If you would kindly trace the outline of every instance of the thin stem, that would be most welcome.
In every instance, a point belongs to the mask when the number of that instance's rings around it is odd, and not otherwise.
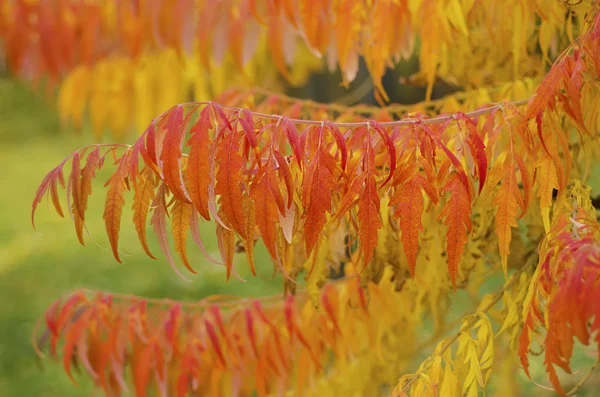
[[[385,122],[381,122],[378,124],[384,127],[409,126],[419,123],[427,124],[438,124],[455,119],[455,114],[449,114],[436,117],[424,119],[408,118],[402,120]],[[234,112],[239,112],[243,110],[248,112],[253,116],[265,119],[277,120],[281,119],[281,115],[275,115],[252,111],[242,108],[230,106],[220,105],[221,108],[230,110]],[[466,116],[471,118],[490,113],[495,110],[504,108],[507,104],[501,103],[473,111],[465,114]],[[330,121],[329,123],[339,128],[343,128],[364,127],[368,125],[368,120],[360,122],[338,122]],[[294,124],[313,125],[322,125],[325,120],[288,119]],[[192,102],[181,104],[183,106],[210,105],[214,102],[208,101],[201,101],[199,102]],[[526,105],[530,100],[529,98],[508,103],[516,107]]]
[[[565,394],[568,396],[574,396],[589,378],[593,372],[600,363],[600,354],[598,354],[594,362],[584,377],[570,390]]]
[[[351,106],[362,99],[373,87],[373,81],[369,78],[360,83],[362,84],[354,90],[336,99],[336,102],[342,105],[347,106]]]

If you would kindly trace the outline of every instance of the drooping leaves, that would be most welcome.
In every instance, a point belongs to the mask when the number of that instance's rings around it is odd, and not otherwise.
[[[209,195],[209,146],[209,131],[212,127],[210,115],[211,107],[205,107],[201,112],[198,120],[191,130],[192,136],[187,143],[190,149],[187,161],[187,174],[186,185],[192,202],[201,216],[206,220],[210,220],[208,207]]]
[[[117,162],[117,171],[110,177],[105,186],[108,186],[107,194],[105,204],[104,217],[106,230],[114,257],[120,262],[121,261],[118,249],[119,234],[121,221],[122,208],[125,203],[123,193],[128,187],[126,183],[127,169],[130,152],[126,151]]]
[[[461,257],[469,242],[470,220],[474,203],[490,198],[494,211],[494,226],[502,265],[507,268],[513,230],[530,208],[534,191],[538,192],[544,217],[548,219],[550,199],[554,190],[564,191],[573,160],[568,149],[579,142],[576,136],[558,132],[565,125],[583,129],[595,113],[580,100],[577,104],[560,90],[571,83],[571,94],[583,93],[587,81],[593,73],[598,55],[584,44],[582,52],[567,50],[553,68],[569,71],[559,73],[557,85],[544,82],[540,97],[523,108],[524,102],[504,103],[483,107],[468,113],[460,112],[429,118],[422,114],[391,122],[389,114],[381,113],[381,120],[339,122],[308,120],[225,106],[210,102],[178,105],[156,119],[132,148],[119,158],[116,172],[110,180],[106,214],[107,230],[116,256],[122,194],[128,187],[134,190],[134,223],[144,249],[148,251],[144,229],[148,203],[152,199],[152,222],[163,252],[169,258],[167,213],[187,209],[170,228],[176,235],[176,251],[183,253],[184,237],[194,210],[206,220],[213,219],[218,225],[218,240],[223,261],[231,273],[238,239],[243,242],[254,273],[252,250],[255,240],[262,240],[278,269],[291,278],[313,267],[303,265],[320,246],[336,255],[343,251],[330,233],[334,230],[346,230],[348,254],[353,262],[363,259],[365,268],[373,267],[369,277],[376,277],[376,253],[388,249],[380,246],[381,230],[388,220],[383,219],[381,203],[385,201],[394,215],[390,225],[403,244],[399,254],[407,259],[409,272],[416,274],[424,216],[430,214],[448,227],[447,258],[452,283],[459,272]],[[81,235],[84,206],[83,169],[77,177],[84,149],[71,159],[76,163],[67,188],[73,206],[77,235]],[[64,186],[63,163],[44,178],[33,202],[34,213],[43,195],[48,194],[61,214],[57,185]],[[596,42],[590,30],[579,39],[581,43]],[[194,120],[186,143],[189,153],[182,152],[190,120]],[[162,195],[152,195],[157,186],[149,183],[161,183]],[[109,152],[115,154],[121,146],[108,147],[101,159]],[[192,227],[194,239],[198,243],[197,227]],[[401,272],[402,265],[398,262],[395,270]],[[137,171],[141,160],[143,172]]]
[[[146,222],[148,213],[150,209],[150,204],[155,200],[155,191],[157,186],[156,177],[149,167],[145,167],[137,177],[137,186],[135,190],[132,207],[133,211],[133,220],[139,240],[147,255],[154,259],[156,259],[151,253],[148,246],[146,232]]]
[[[239,153],[240,147],[240,135],[236,133],[232,132],[230,133],[225,133],[225,137],[219,142],[216,157],[216,161],[218,165],[216,176],[215,192],[219,197],[220,215],[227,225],[245,239],[244,216],[242,206],[242,189],[240,185],[244,163],[243,156]]]
[[[574,350],[576,339],[583,345],[595,345],[594,351],[600,354],[598,347],[599,313],[600,307],[597,303],[600,281],[599,229],[594,209],[588,198],[580,196],[589,192],[579,181],[575,181],[570,190],[572,197],[567,200],[558,200],[550,229],[539,248],[539,263],[531,281],[523,309],[524,325],[519,340],[518,353],[526,374],[531,377],[529,357],[534,340],[539,340],[543,347],[544,366],[553,387],[560,395],[567,395],[558,376],[557,366],[567,373],[572,373],[571,360]]]
[[[367,359],[374,371],[384,368],[387,362],[376,359],[394,331],[390,325],[402,324],[411,313],[398,313],[394,308],[403,298],[394,291],[389,271],[379,285],[368,283],[366,293],[354,279],[326,285],[318,298],[323,310],[316,310],[305,291],[283,299],[275,296],[249,300],[214,296],[192,303],[156,300],[101,292],[79,291],[51,305],[45,316],[46,331],[33,337],[38,348],[45,349],[46,338],[66,346],[54,357],[63,359],[66,372],[71,376],[71,367],[87,362],[82,368],[109,396],[128,388],[136,396],[167,392],[177,395],[191,391],[204,397],[231,391],[231,377],[238,377],[239,396],[247,396],[256,392],[260,396],[266,396],[283,389],[306,390],[318,377],[344,370],[344,365],[337,365],[334,357],[341,360],[350,355]],[[369,293],[371,303],[360,306],[360,296]],[[375,315],[384,320],[377,324],[370,320]],[[348,310],[349,305],[361,310]],[[296,376],[304,370],[306,376]]]
[[[467,241],[468,233],[472,231],[471,216],[471,199],[468,191],[461,182],[457,174],[453,174],[442,189],[442,192],[450,192],[449,198],[440,213],[440,218],[445,218],[444,223],[448,226],[447,239],[448,269],[453,286],[455,286],[459,263]]]
[[[332,169],[329,167],[332,162],[326,160],[329,154],[318,148],[315,156],[307,167],[307,171],[303,182],[302,199],[304,207],[307,208],[305,224],[305,236],[306,250],[307,254],[311,253],[317,243],[320,234],[327,220],[327,212],[331,212],[331,196],[333,181]]]
[[[122,131],[128,122],[129,112],[118,112],[126,108],[136,111],[136,121],[148,122],[155,112],[163,111],[165,103],[181,101],[192,87],[197,100],[207,99],[206,92],[221,92],[230,80],[229,70],[247,78],[248,69],[257,69],[271,78],[276,70],[290,81],[297,81],[325,57],[330,70],[340,67],[345,85],[355,80],[360,58],[364,59],[380,97],[386,97],[381,81],[386,69],[413,55],[417,38],[421,43],[420,70],[413,80],[427,83],[430,94],[436,76],[460,86],[478,86],[484,80],[509,81],[520,75],[540,76],[549,53],[565,41],[557,39],[566,24],[582,23],[591,6],[587,4],[571,7],[569,3],[520,0],[508,7],[489,7],[481,2],[463,3],[452,1],[441,4],[430,0],[369,2],[346,0],[333,4],[311,0],[284,1],[280,4],[253,0],[189,1],[172,2],[161,0],[133,4],[110,0],[100,4],[68,1],[38,2],[9,1],[0,17],[0,36],[6,43],[7,66],[15,73],[38,83],[46,76],[51,89],[63,79],[59,102],[63,119],[80,128],[88,99],[92,120],[101,134],[103,123]],[[197,77],[191,84],[184,77],[190,74],[201,76],[207,71],[211,79]],[[535,51],[528,43],[539,40],[544,52]],[[113,81],[115,89],[107,90],[101,82],[106,79]],[[508,26],[501,22],[516,15],[519,22]],[[469,67],[482,59],[486,59],[486,68]],[[148,87],[159,86],[162,94],[158,96]],[[513,59],[513,68],[505,67],[506,59]],[[540,29],[526,29],[538,22],[542,22]],[[456,52],[461,56],[447,56]],[[169,73],[158,73],[167,68]]]

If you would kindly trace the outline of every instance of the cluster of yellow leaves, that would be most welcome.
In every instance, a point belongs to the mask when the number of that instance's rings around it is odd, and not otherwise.
[[[454,340],[445,337],[437,346],[433,355],[422,363],[415,374],[404,375],[400,380],[393,393],[394,396],[445,396],[452,397],[464,396],[475,397],[479,395],[479,391],[485,388],[490,376],[494,359],[494,335],[490,320],[482,313],[475,323],[471,325],[471,318],[467,317],[463,320],[463,325],[458,337],[456,350],[453,355],[450,346]]]
[[[229,71],[232,67],[233,60],[228,56],[220,65],[212,64],[210,71],[206,71],[201,65],[197,47],[190,55],[179,54],[172,48],[145,52],[134,58],[122,56],[114,56],[103,59],[92,65],[77,65],[60,83],[58,94],[58,111],[64,125],[70,125],[79,130],[87,118],[92,126],[96,137],[100,140],[107,129],[115,138],[120,140],[133,129],[138,132],[143,131],[154,118],[171,107],[173,103],[178,103],[190,100],[206,100],[219,95],[231,87],[248,87],[259,85],[274,89],[279,88],[280,82],[272,79],[274,67],[267,57],[267,48],[264,42],[258,47],[263,56],[253,58],[241,73],[232,76]],[[290,73],[295,82],[304,81],[308,73],[317,68],[318,64],[308,58],[299,56]]]
[[[96,297],[75,293],[71,298],[52,305],[45,316],[48,330],[37,343],[42,347],[49,336],[52,356],[61,358],[69,374],[72,360],[81,364],[98,385],[108,393],[133,387],[138,397],[146,390],[203,390],[208,395],[251,395],[254,389],[261,395],[334,396],[344,392],[359,395],[378,395],[383,385],[391,386],[406,369],[414,353],[422,348],[423,338],[419,333],[422,318],[430,313],[438,322],[435,332],[445,330],[443,311],[449,306],[451,286],[448,273],[438,271],[446,254],[438,242],[445,232],[444,226],[435,224],[424,232],[423,249],[419,253],[420,274],[411,281],[407,264],[401,258],[396,236],[387,221],[379,238],[382,243],[375,251],[374,259],[378,264],[376,283],[355,279],[356,269],[347,262],[345,268],[347,280],[331,283],[326,275],[317,281],[315,268],[306,289],[299,289],[288,301],[275,297],[257,300],[220,301],[212,297],[203,302],[161,305],[157,307],[152,300],[101,293]],[[347,261],[342,233],[338,235],[342,240],[337,247],[329,247],[316,263],[331,264]],[[467,362],[474,349],[478,349],[484,326],[473,340],[461,339],[461,359]],[[290,299],[294,302],[293,316],[298,329],[290,333],[286,309]],[[141,355],[150,354],[144,346],[154,346],[158,350],[145,362],[140,360]],[[405,277],[394,276],[398,260],[406,273]],[[231,350],[230,340],[238,340],[238,354]],[[389,210],[382,206],[382,218],[389,218]],[[488,365],[482,362],[482,370],[487,381]],[[280,344],[267,341],[276,333]],[[217,335],[213,341],[206,321]],[[280,367],[280,360],[290,362],[290,367]],[[191,344],[193,355],[183,357]],[[317,355],[318,367],[314,364],[311,352]],[[265,324],[261,309],[272,324]],[[127,327],[134,327],[135,334],[126,333]],[[218,324],[221,315],[224,329]],[[225,357],[225,366],[219,361]],[[259,357],[252,354],[255,348]]]

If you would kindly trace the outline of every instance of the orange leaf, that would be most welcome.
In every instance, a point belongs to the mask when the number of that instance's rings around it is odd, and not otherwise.
[[[83,309],[86,311],[74,322],[65,338],[66,341],[63,350],[63,364],[66,372],[70,380],[75,384],[77,384],[73,377],[70,369],[71,363],[75,350],[75,346],[79,343],[79,339],[82,338],[87,327],[92,313],[92,309]]]
[[[374,155],[370,146],[366,156],[367,167],[370,169],[366,173],[364,190],[359,200],[358,209],[358,219],[360,226],[359,231],[359,235],[361,246],[361,250],[364,256],[364,264],[365,268],[369,264],[371,260],[378,241],[378,231],[383,225],[379,216],[380,200],[377,189],[377,184],[373,175],[374,161]]]
[[[32,205],[31,220],[34,230],[36,230],[35,225],[35,220],[34,218],[37,207],[41,201],[42,198],[47,191],[56,175],[57,168],[62,167],[62,163],[59,167],[55,168],[46,174],[36,192]]]
[[[254,202],[247,196],[243,196],[243,205],[244,221],[245,231],[247,238],[245,241],[244,247],[246,252],[248,261],[252,274],[256,277],[256,272],[254,260],[254,256],[255,232],[256,224],[255,207]]]
[[[118,244],[122,210],[125,201],[123,197],[123,193],[127,188],[125,181],[128,169],[129,152],[126,152],[118,161],[118,168],[105,185],[109,187],[107,193],[105,204],[103,219],[105,220],[105,225],[107,233],[112,250],[114,256],[118,262],[122,263],[119,255]]]
[[[198,219],[198,214],[194,206],[192,209],[190,216],[190,226],[192,237],[195,243],[201,251],[206,258],[210,261],[216,264],[222,265],[223,263],[218,261],[211,256],[207,251],[202,240],[199,230]]]
[[[531,119],[535,118],[538,113],[545,110],[549,104],[554,102],[554,97],[560,86],[563,75],[562,72],[562,67],[552,67],[547,74],[538,87],[535,95],[528,105],[527,113],[523,119],[522,123],[525,124]]]
[[[187,175],[186,183],[191,200],[197,210],[204,219],[210,220],[208,205],[208,191],[210,182],[209,175],[209,148],[210,144],[209,137],[209,131],[212,127],[210,116],[210,107],[206,106],[202,111],[197,122],[191,129],[192,137],[188,140],[187,144],[190,148],[186,167]]]
[[[296,159],[301,170],[302,168],[302,148],[299,141],[299,134],[294,123],[289,119],[283,116],[281,124],[289,143],[292,150],[293,154]]]
[[[331,172],[325,164],[324,156],[330,156],[320,148],[309,166],[303,182],[303,198],[308,208],[304,228],[307,255],[310,255],[326,222],[326,212],[331,212],[331,197],[333,178]]]
[[[134,383],[137,397],[145,397],[147,394],[147,390],[150,379],[150,370],[152,366],[153,344],[151,343],[140,348],[141,350],[138,354],[134,348],[134,351],[132,363],[133,383]]]
[[[172,232],[174,240],[175,248],[184,264],[189,271],[196,274],[196,272],[189,263],[186,253],[187,232],[190,227],[190,218],[192,210],[191,204],[176,200],[171,210],[172,228]]]
[[[85,167],[81,171],[81,179],[78,198],[78,202],[75,206],[79,208],[77,214],[74,218],[77,236],[81,244],[84,245],[83,234],[83,229],[85,222],[85,214],[87,207],[88,199],[92,192],[92,181],[95,177],[99,164],[100,159],[98,147],[87,156]]]
[[[290,208],[293,202],[294,187],[291,173],[287,162],[280,152],[274,149],[273,154],[277,162],[277,169],[279,170],[279,174],[283,176],[284,181],[286,185],[287,193],[287,207]],[[281,214],[285,217],[285,212]]]
[[[584,73],[586,70],[586,65],[579,50],[575,50],[573,60],[570,58],[566,64],[573,67],[568,70],[565,68],[566,91],[571,102],[574,119],[578,126],[585,132],[589,134],[589,132],[584,122],[583,113],[581,107],[581,90],[584,83]]]
[[[190,202],[190,199],[185,189],[181,168],[182,146],[185,133],[185,124],[183,118],[184,111],[183,106],[179,105],[170,111],[164,127],[166,131],[163,142],[160,157],[162,167],[161,168],[165,183],[170,190],[177,199],[186,202]]]
[[[258,227],[265,245],[269,253],[274,260],[277,260],[276,239],[277,239],[276,228],[278,218],[277,207],[270,190],[267,175],[263,175],[259,180],[255,180],[251,188],[251,197],[255,204],[256,214],[256,223]],[[268,162],[267,167],[270,166]]]
[[[133,222],[140,242],[147,255],[154,259],[156,259],[150,251],[148,246],[146,234],[146,223],[147,215],[150,209],[150,203],[155,199],[155,190],[157,185],[155,175],[149,167],[145,167],[138,176],[138,181],[135,190],[132,208],[133,210]]]
[[[79,152],[76,152],[72,158],[72,171],[69,178],[69,184],[71,191],[73,202],[71,208],[70,207],[72,219],[80,218],[82,213],[81,208],[80,198],[81,192],[81,183],[80,179],[81,175],[81,165]]]
[[[469,193],[460,180],[460,176],[454,173],[450,178],[446,185],[442,188],[442,192],[450,192],[450,197],[441,211],[439,217],[444,219],[444,224],[448,226],[447,237],[448,269],[453,286],[456,288],[456,279],[458,271],[458,267],[467,239],[467,232],[472,231],[471,214],[471,198]]]
[[[422,176],[418,175],[406,182],[396,190],[396,194],[391,199],[389,205],[395,207],[394,215],[400,219],[401,239],[411,273],[414,278],[417,255],[419,247],[419,232],[423,232],[424,228],[421,222],[421,219],[424,207],[421,185]]]
[[[229,280],[233,266],[233,258],[235,250],[235,236],[233,231],[225,229],[219,224],[216,225],[217,231],[217,237],[219,249],[226,266],[227,272],[226,278]]]
[[[242,193],[240,185],[242,178],[243,159],[238,152],[239,146],[239,135],[234,133],[229,133],[220,141],[217,152],[216,162],[218,163],[218,169],[216,175],[216,180],[215,193],[219,195],[220,212],[225,221],[244,239],[246,238],[244,229],[242,203]]]
[[[498,237],[499,251],[502,261],[503,268],[506,273],[507,269],[507,261],[510,250],[509,248],[512,237],[511,227],[517,227],[518,203],[523,201],[519,189],[515,173],[513,157],[509,155],[505,160],[504,167],[505,176],[495,198],[492,203],[498,207],[495,220],[496,224],[496,232]]]
[[[50,181],[51,196],[53,204],[59,216],[64,217],[64,215],[61,207],[60,202],[58,195],[58,187],[57,183],[60,183],[63,188],[65,187],[62,165],[55,169],[55,172]]]

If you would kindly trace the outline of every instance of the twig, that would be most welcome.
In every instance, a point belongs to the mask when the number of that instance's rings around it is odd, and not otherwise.
[[[417,123],[428,124],[439,124],[456,118],[454,113],[431,118],[420,119],[414,118],[406,118],[402,120],[385,122],[381,122],[378,124],[384,127],[409,126]],[[245,111],[254,116],[265,119],[277,120],[281,120],[281,115],[277,115],[251,111],[247,109],[230,106],[220,105],[221,108],[237,112]],[[495,110],[502,109],[507,105],[504,103],[498,104],[482,108],[471,112],[465,113],[466,116],[471,118],[490,113]],[[330,121],[331,124],[339,128],[363,127],[368,125],[369,119],[361,122],[338,122]],[[294,124],[313,125],[322,125],[325,120],[288,119]],[[187,106],[191,107],[201,105],[212,105],[213,101],[201,101],[199,102],[190,102],[181,104],[178,106]],[[530,98],[509,102],[510,105],[517,107],[525,105],[529,102]],[[170,111],[168,110],[164,113],[155,119],[155,121]]]
[[[349,106],[353,105],[362,99],[373,87],[373,83],[371,79],[367,77],[361,84],[361,85],[354,90],[336,99],[335,102],[345,106]]]
[[[565,394],[568,396],[575,396],[578,391],[584,384],[589,378],[593,372],[600,363],[600,354],[596,355],[596,359],[584,377],[570,390]]]

